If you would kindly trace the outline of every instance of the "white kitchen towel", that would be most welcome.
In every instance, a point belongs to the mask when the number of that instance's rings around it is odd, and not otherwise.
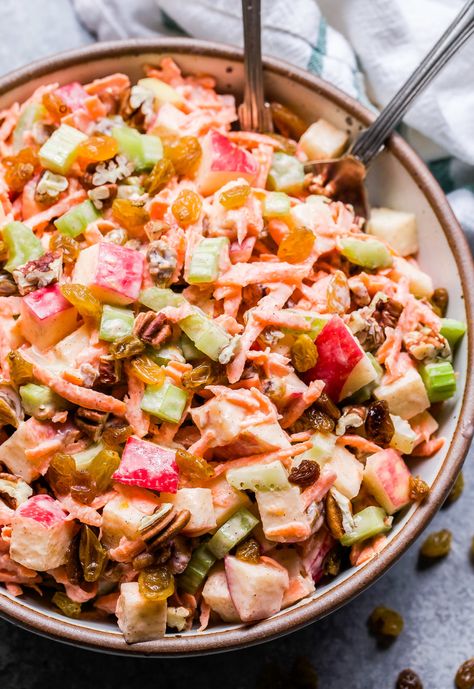
[[[464,0],[262,0],[263,51],[316,73],[367,104],[367,95],[378,108],[385,105],[462,7]],[[447,192],[474,184],[474,92],[472,74],[474,59],[474,38],[451,61],[414,105],[405,118],[404,136],[432,163],[432,168]],[[237,45],[243,42],[240,0],[72,0],[83,24],[100,40],[157,35],[185,35]],[[468,196],[474,208],[474,198],[469,191],[449,197],[454,208],[460,203],[460,217],[465,215]],[[472,220],[466,230],[473,232]]]

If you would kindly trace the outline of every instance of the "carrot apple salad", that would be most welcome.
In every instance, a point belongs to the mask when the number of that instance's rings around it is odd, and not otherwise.
[[[395,514],[428,494],[428,485],[410,473],[410,457],[430,457],[443,446],[431,407],[453,396],[457,385],[451,355],[466,326],[445,316],[447,297],[416,264],[417,232],[413,214],[384,208],[373,209],[367,224],[342,202],[331,201],[331,189],[304,172],[304,160],[337,157],[347,144],[345,133],[321,119],[308,127],[283,105],[272,104],[276,134],[263,135],[237,130],[234,97],[216,93],[212,76],[184,76],[170,58],[132,85],[124,74],[113,74],[89,83],[48,84],[37,89],[28,100],[0,113],[0,213],[1,221],[0,324],[1,371],[0,406],[0,580],[10,596],[33,589],[68,617],[92,619],[115,615],[127,642],[150,640],[200,624],[200,629],[219,621],[249,623],[266,618],[312,594],[316,585],[348,566],[365,563],[383,548]]]

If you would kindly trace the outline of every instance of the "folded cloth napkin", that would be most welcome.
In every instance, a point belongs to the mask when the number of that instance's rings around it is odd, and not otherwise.
[[[377,107],[383,107],[462,7],[462,0],[328,0],[262,0],[263,52],[283,59],[317,74],[366,104],[370,101]],[[474,90],[470,88],[474,49],[474,39],[456,55],[414,105],[406,116],[403,133],[413,146],[422,153],[449,196],[450,201],[474,246],[474,117]],[[82,22],[99,40],[158,35],[185,35],[237,45],[243,43],[240,0],[104,0],[72,0]]]

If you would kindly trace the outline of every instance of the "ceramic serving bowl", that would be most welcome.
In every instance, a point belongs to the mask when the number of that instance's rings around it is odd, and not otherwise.
[[[388,538],[388,544],[378,557],[363,565],[344,572],[328,584],[318,587],[314,594],[268,619],[253,625],[219,625],[200,633],[195,630],[182,634],[170,634],[156,641],[127,645],[115,624],[70,619],[60,616],[38,598],[27,595],[20,598],[11,597],[0,586],[0,616],[30,630],[55,639],[92,649],[124,654],[167,656],[212,653],[255,644],[295,630],[328,614],[346,603],[376,580],[399,558],[426,526],[445,499],[459,471],[468,448],[473,429],[474,389],[468,385],[472,369],[474,334],[474,269],[468,245],[442,191],[422,161],[400,137],[393,136],[386,150],[371,166],[368,178],[369,197],[372,204],[416,212],[420,238],[420,264],[433,277],[435,285],[447,287],[450,297],[449,316],[469,322],[469,330],[457,353],[458,392],[453,402],[446,403],[438,418],[441,434],[447,438],[444,448],[431,460],[410,460],[412,471],[422,476],[432,487],[429,499],[400,515]],[[141,76],[143,63],[158,63],[163,55],[171,55],[185,72],[209,73],[217,78],[219,90],[240,95],[243,90],[244,77],[241,51],[225,46],[185,39],[164,39],[116,42],[96,45],[43,60],[0,79],[0,109],[27,97],[41,84],[53,81],[64,83],[76,80],[85,82],[117,71],[126,72],[134,81]],[[265,88],[268,99],[277,100],[291,107],[309,123],[321,116],[353,134],[373,119],[373,114],[347,95],[320,79],[281,61],[265,60]]]

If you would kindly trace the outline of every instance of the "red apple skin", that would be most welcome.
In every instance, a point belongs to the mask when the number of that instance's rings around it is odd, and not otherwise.
[[[334,401],[339,401],[341,392],[346,381],[354,368],[365,354],[358,343],[339,316],[333,316],[322,329],[315,341],[318,351],[318,360],[315,366],[305,374],[304,379],[308,383],[314,380],[323,380],[326,385],[324,390]]]
[[[125,446],[119,468],[113,475],[114,480],[124,484],[137,486],[163,492],[176,493],[178,485],[178,469],[175,457],[175,451],[149,442],[130,437]]]
[[[72,82],[56,89],[53,93],[60,97],[61,99],[72,112],[82,108],[84,100],[90,96],[79,82]]]
[[[401,509],[410,502],[410,471],[399,453],[392,448],[382,450],[368,457],[364,471],[364,484],[388,514],[392,514]]]
[[[210,130],[202,143],[202,157],[196,180],[199,191],[205,195],[212,194],[225,184],[239,178],[245,178],[250,184],[254,181],[258,173],[259,167],[258,162],[252,154],[245,150],[240,148],[217,130]]]
[[[44,349],[52,346],[75,329],[77,322],[77,310],[62,296],[58,283],[31,292],[22,298],[20,327],[23,337],[40,349]]]
[[[65,520],[67,515],[62,508],[60,503],[49,496],[40,494],[31,497],[17,509],[16,516],[32,519],[43,525],[45,528],[49,528]]]
[[[73,281],[90,287],[99,299],[111,304],[126,305],[137,300],[140,292],[144,267],[144,257],[140,252],[108,242],[101,242],[82,251],[74,269]]]

